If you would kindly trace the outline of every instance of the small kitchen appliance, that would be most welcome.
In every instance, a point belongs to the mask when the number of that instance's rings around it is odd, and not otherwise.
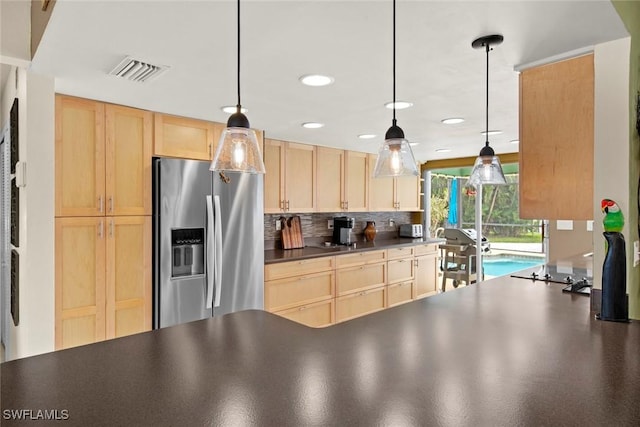
[[[399,227],[399,236],[402,237],[419,238],[423,237],[423,229],[422,224],[401,224]]]
[[[340,217],[334,217],[333,222],[333,243],[343,245],[350,245],[352,242],[352,238],[351,234],[354,227],[355,222],[354,218],[351,218],[344,216]]]

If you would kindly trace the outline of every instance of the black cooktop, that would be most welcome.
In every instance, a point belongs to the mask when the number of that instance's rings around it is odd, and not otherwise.
[[[586,295],[590,295],[592,284],[592,271],[589,269],[560,266],[549,264],[543,265],[512,274],[511,277],[531,280],[534,281],[541,281],[547,283],[553,283],[564,284],[563,292],[577,293]]]

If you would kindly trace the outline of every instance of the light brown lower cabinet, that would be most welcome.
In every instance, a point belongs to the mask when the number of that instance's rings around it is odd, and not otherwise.
[[[265,310],[305,325],[313,327],[323,327],[334,323],[335,319],[334,299],[335,295],[335,257],[321,257],[265,265]]]
[[[415,274],[414,299],[426,297],[437,293],[438,277],[438,264],[439,260],[438,247],[436,244],[428,244],[415,247]]]
[[[335,275],[333,271],[326,271],[318,273],[300,275],[277,280],[265,282],[265,309],[269,311],[280,311],[286,309],[303,306],[308,304],[333,298],[335,291]]]
[[[336,322],[340,322],[344,321],[382,310],[386,307],[386,285],[378,288],[362,291],[336,298]]]
[[[134,216],[130,217],[71,217],[55,218],[56,241],[55,270],[55,343],[56,349],[67,348],[140,332],[151,329],[151,306],[152,302],[151,279],[151,216]]]
[[[331,325],[335,323],[335,316],[334,299],[327,300],[297,307],[286,310],[275,312],[275,314],[305,325],[313,327],[323,327]]]
[[[340,269],[336,269],[336,296],[342,296],[351,293],[386,285],[386,274],[387,262]]]
[[[387,287],[387,307],[391,307],[412,301],[413,297],[413,293],[414,281],[406,281],[404,282],[389,284]]]
[[[379,250],[269,264],[265,266],[265,310],[289,319],[313,327],[322,327],[341,322],[436,293],[437,280],[438,254],[437,244],[425,244],[408,247],[392,248],[385,250]]]

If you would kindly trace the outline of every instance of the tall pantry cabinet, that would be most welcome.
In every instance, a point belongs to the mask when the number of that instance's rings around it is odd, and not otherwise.
[[[55,185],[56,285],[55,322],[56,349],[61,349],[144,331],[151,329],[151,160],[153,116],[151,112],[57,94],[56,98]]]

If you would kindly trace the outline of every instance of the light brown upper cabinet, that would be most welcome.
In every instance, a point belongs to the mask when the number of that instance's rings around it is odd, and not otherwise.
[[[214,149],[224,128],[222,124],[164,114],[158,113],[154,113],[154,120],[155,131],[154,142],[154,155],[157,156],[204,160],[212,160],[215,153]]]
[[[264,180],[265,190],[264,198],[265,208],[265,213],[277,213],[284,212],[299,213],[314,212],[316,208],[315,188],[316,182],[316,146],[275,140],[264,139],[264,159],[266,172]]]
[[[594,69],[593,54],[525,70],[520,73],[520,161],[520,217],[528,219],[562,219],[585,220],[593,219],[593,174],[594,116]]]
[[[151,215],[151,172],[152,112],[66,96],[56,95],[56,130],[55,151],[56,173],[56,216]]]
[[[345,151],[338,149],[318,146],[317,149],[317,184],[315,189],[317,201],[317,212],[338,212],[346,210],[344,185],[345,181],[345,174],[344,170],[345,160]]]
[[[368,186],[367,167],[367,153],[348,151],[324,147],[317,147],[317,183],[316,188],[317,212],[338,212],[342,211],[357,212],[367,211],[367,190]]]
[[[345,190],[345,194],[346,210],[350,212],[363,212],[368,211],[368,183],[369,185],[367,153],[351,151],[346,151],[344,172],[345,180],[344,186]]]
[[[374,178],[373,173],[378,155],[369,154],[369,211],[420,211],[420,196],[419,194],[420,186],[419,176]]]

